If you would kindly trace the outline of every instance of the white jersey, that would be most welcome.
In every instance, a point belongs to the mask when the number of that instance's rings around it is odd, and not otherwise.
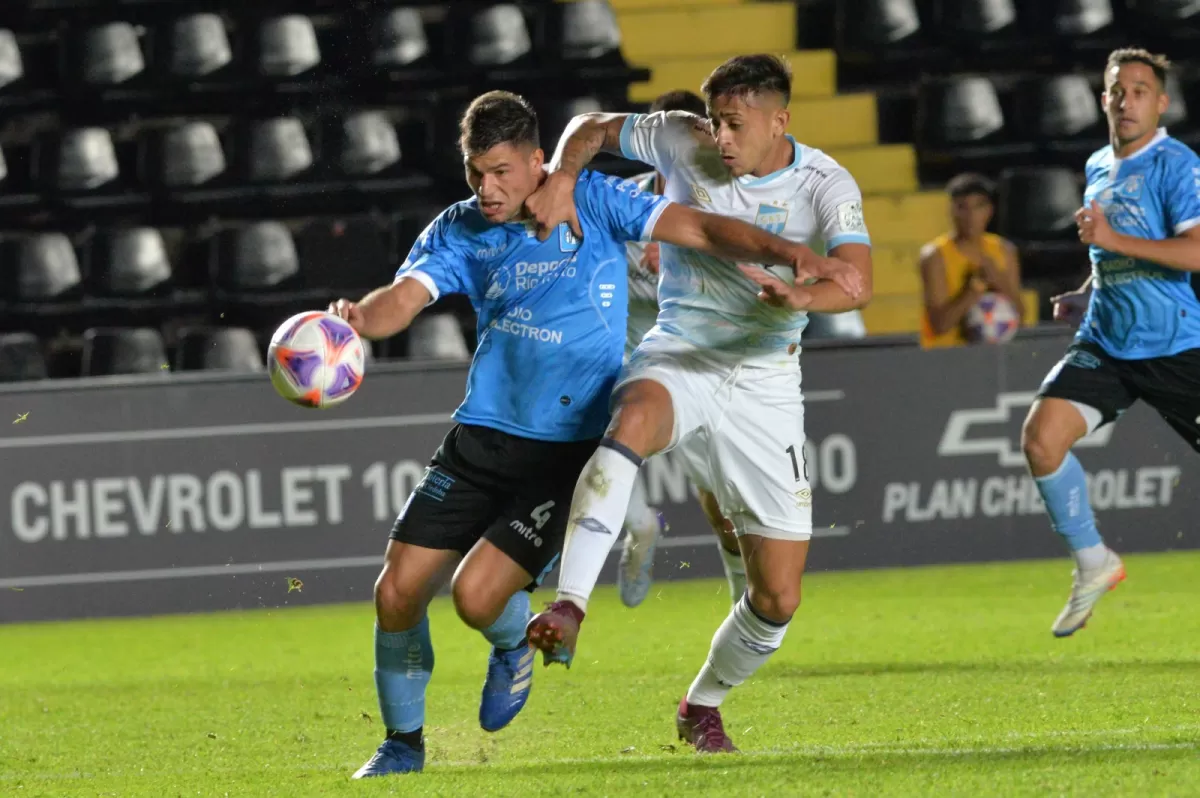
[[[644,337],[655,325],[658,313],[657,277],[641,265],[648,242],[627,242],[628,288],[628,314],[626,356],[630,355]],[[632,178],[642,192],[652,192],[654,188],[655,174],[652,172]]]
[[[822,252],[844,243],[871,244],[862,213],[862,195],[852,176],[829,155],[791,140],[795,154],[792,164],[765,177],[731,177],[701,119],[683,111],[629,116],[621,132],[621,151],[626,158],[647,163],[665,176],[667,197],[675,202],[738,219]],[[671,337],[700,348],[746,357],[781,354],[799,342],[808,314],[769,306],[757,299],[758,288],[730,262],[698,252],[663,244],[658,288],[659,316],[648,338]],[[792,271],[785,267],[770,267],[780,278],[791,279]]]

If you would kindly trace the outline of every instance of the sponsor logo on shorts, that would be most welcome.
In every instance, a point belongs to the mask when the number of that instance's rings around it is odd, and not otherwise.
[[[428,468],[421,481],[416,487],[415,492],[439,502],[444,501],[449,490],[456,480],[451,476],[433,468]]]
[[[1098,368],[1101,364],[1101,360],[1095,355],[1089,352],[1082,350],[1073,350],[1066,356],[1064,360],[1066,364],[1077,368],[1092,370]]]

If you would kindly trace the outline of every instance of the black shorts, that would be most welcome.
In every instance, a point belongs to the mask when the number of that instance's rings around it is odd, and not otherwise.
[[[1200,349],[1188,350],[1175,355],[1139,360],[1124,360],[1111,357],[1096,345],[1079,341],[1071,346],[1062,360],[1051,372],[1038,392],[1038,396],[1071,400],[1094,408],[1102,414],[1102,425],[1114,421],[1140,398],[1150,405],[1196,450],[1200,452]]]
[[[519,437],[487,427],[458,424],[450,430],[393,526],[390,537],[397,541],[427,548],[455,550],[465,555],[480,539],[488,540],[534,577],[527,590],[534,589],[554,565],[561,551],[576,480],[600,441],[548,442]]]

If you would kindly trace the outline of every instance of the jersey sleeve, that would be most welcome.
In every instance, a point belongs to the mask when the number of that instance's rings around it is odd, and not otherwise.
[[[816,186],[813,197],[813,208],[822,238],[828,251],[846,243],[871,244],[864,218],[861,192],[852,176],[843,168],[839,166],[831,170]]]
[[[1200,224],[1200,157],[1190,151],[1185,156],[1175,159],[1170,168],[1164,175],[1165,180],[1163,204],[1168,228],[1174,235],[1178,235]]]
[[[664,197],[642,189],[636,182],[613,176],[605,176],[598,173],[586,173],[577,184],[575,193],[576,205],[585,227],[596,226],[605,234],[621,242],[650,240],[656,223],[670,201]]]
[[[429,292],[434,302],[443,294],[470,293],[470,269],[472,253],[462,225],[453,208],[444,212],[428,225],[414,243],[408,255],[397,271],[394,282],[410,278],[418,280]]]
[[[704,121],[690,113],[678,111],[661,111],[651,114],[630,114],[625,121],[620,134],[620,146],[622,155],[626,158],[648,164],[669,177],[673,164],[697,144],[693,132]]]

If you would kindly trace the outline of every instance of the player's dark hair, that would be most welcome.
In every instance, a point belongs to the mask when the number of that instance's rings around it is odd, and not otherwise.
[[[500,144],[527,144],[536,147],[540,146],[537,115],[530,103],[522,97],[510,92],[495,90],[481,95],[471,102],[460,121],[460,150],[466,155],[476,155],[481,154]]]
[[[1171,63],[1165,55],[1154,54],[1143,48],[1122,48],[1113,51],[1109,54],[1105,70],[1105,85],[1107,86],[1107,75],[1113,68],[1132,63],[1139,63],[1150,67],[1158,81],[1160,88],[1165,88],[1167,76],[1171,68]]]
[[[756,94],[775,93],[781,95],[785,105],[790,101],[791,93],[792,71],[786,60],[779,56],[768,54],[735,56],[717,67],[702,84],[701,89],[709,106],[715,98],[728,95],[741,96]]]
[[[995,184],[985,176],[977,173],[963,173],[952,178],[946,185],[946,193],[953,199],[978,195],[986,197],[990,201],[994,202],[995,194]]]
[[[704,118],[707,113],[705,101],[695,93],[687,90],[674,90],[665,93],[656,98],[649,108],[650,113],[655,113],[661,111],[681,111],[690,113]]]

